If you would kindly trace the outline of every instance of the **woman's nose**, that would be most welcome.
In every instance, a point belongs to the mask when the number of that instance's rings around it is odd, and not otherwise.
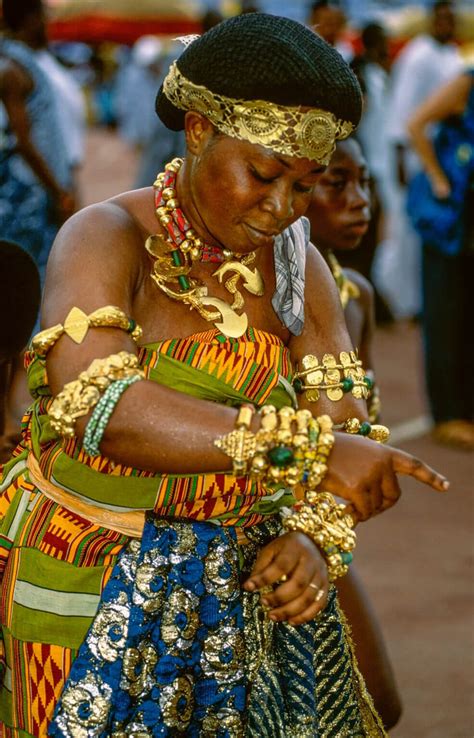
[[[278,221],[282,221],[283,222],[292,217],[294,213],[292,193],[285,187],[274,187],[271,191],[267,193],[261,204],[262,210],[269,213]]]

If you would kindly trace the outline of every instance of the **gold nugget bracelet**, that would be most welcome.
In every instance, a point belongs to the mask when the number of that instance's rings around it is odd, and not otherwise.
[[[261,427],[255,434],[250,430],[254,409],[246,405],[240,409],[234,430],[227,434],[216,439],[215,445],[233,460],[233,473],[237,476],[248,474],[266,484],[279,484],[292,488],[298,484],[319,486],[327,471],[327,460],[333,444],[332,422],[328,415],[314,418],[308,410],[295,410],[289,407],[284,407],[277,411],[272,405],[261,408]]]
[[[386,426],[379,424],[372,424],[366,421],[361,422],[358,418],[349,418],[344,423],[342,427],[344,431],[350,434],[357,434],[371,439],[379,443],[387,443],[390,437],[390,431]]]
[[[32,340],[32,347],[39,356],[45,356],[61,336],[65,334],[78,344],[82,343],[89,329],[93,327],[105,327],[118,328],[129,332],[134,341],[138,341],[142,335],[142,329],[135,321],[127,316],[120,308],[113,306],[105,306],[94,311],[87,316],[80,308],[73,307],[68,314],[63,324],[58,324],[36,334]]]
[[[341,400],[344,394],[351,392],[356,399],[367,399],[369,390],[372,380],[366,377],[362,364],[354,351],[339,353],[339,360],[333,355],[328,353],[323,355],[321,363],[315,355],[306,355],[301,362],[301,368],[297,366],[292,382],[296,393],[305,393],[308,401],[315,402],[319,399],[321,392],[325,392],[328,398],[333,401]]]
[[[311,491],[306,495],[306,500],[295,504],[292,509],[282,509],[282,525],[286,531],[299,531],[311,538],[324,555],[327,564],[329,580],[332,581],[346,574],[353,557],[353,552],[356,542],[356,535],[353,529],[354,523],[352,517],[344,512],[345,506],[338,504],[330,493]]]
[[[95,359],[85,371],[81,372],[77,380],[72,381],[66,384],[61,392],[54,398],[49,411],[49,416],[52,428],[61,436],[69,438],[73,437],[75,433],[75,425],[78,418],[88,414],[100,399],[102,394],[113,382],[133,376],[144,378],[144,373],[139,367],[137,356],[128,352],[123,351],[102,359]]]

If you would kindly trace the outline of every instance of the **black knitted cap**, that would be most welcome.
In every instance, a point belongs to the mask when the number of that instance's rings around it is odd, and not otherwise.
[[[204,85],[210,91],[236,99],[251,100],[263,100],[287,106],[307,106],[332,112],[337,118],[358,125],[362,109],[362,94],[356,77],[339,53],[309,28],[288,18],[260,13],[251,13],[231,18],[219,24],[192,42],[176,61],[181,74],[196,84]],[[185,111],[176,108],[166,97],[161,86],[156,99],[156,112],[165,125],[172,130],[183,130]]]

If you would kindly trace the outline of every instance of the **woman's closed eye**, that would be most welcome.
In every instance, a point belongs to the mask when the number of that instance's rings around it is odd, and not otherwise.
[[[271,176],[271,177],[263,175],[256,170],[251,168],[251,172],[252,176],[260,182],[267,184],[270,184],[274,182],[277,178],[277,176]]]

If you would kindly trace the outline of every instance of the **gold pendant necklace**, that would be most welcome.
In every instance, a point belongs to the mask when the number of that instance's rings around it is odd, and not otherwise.
[[[155,202],[157,216],[166,232],[166,236],[155,234],[150,236],[145,243],[146,250],[154,259],[153,269],[151,277],[157,286],[171,298],[189,305],[191,309],[195,309],[206,321],[213,322],[216,328],[227,337],[237,338],[244,334],[248,326],[248,320],[245,312],[238,313],[244,305],[244,299],[238,288],[239,279],[243,278],[243,288],[257,296],[264,295],[264,281],[257,268],[249,269],[255,260],[255,252],[250,252],[238,260],[231,251],[207,247],[198,237],[190,225],[179,205],[175,186],[177,173],[183,161],[177,158],[165,166],[165,172],[159,175],[155,183]],[[206,260],[223,262],[213,274],[221,284],[226,276],[225,287],[234,298],[231,306],[223,300],[208,295],[207,285],[190,276],[193,261],[201,259],[205,250],[212,255]],[[209,306],[215,310],[209,310],[206,306]]]

